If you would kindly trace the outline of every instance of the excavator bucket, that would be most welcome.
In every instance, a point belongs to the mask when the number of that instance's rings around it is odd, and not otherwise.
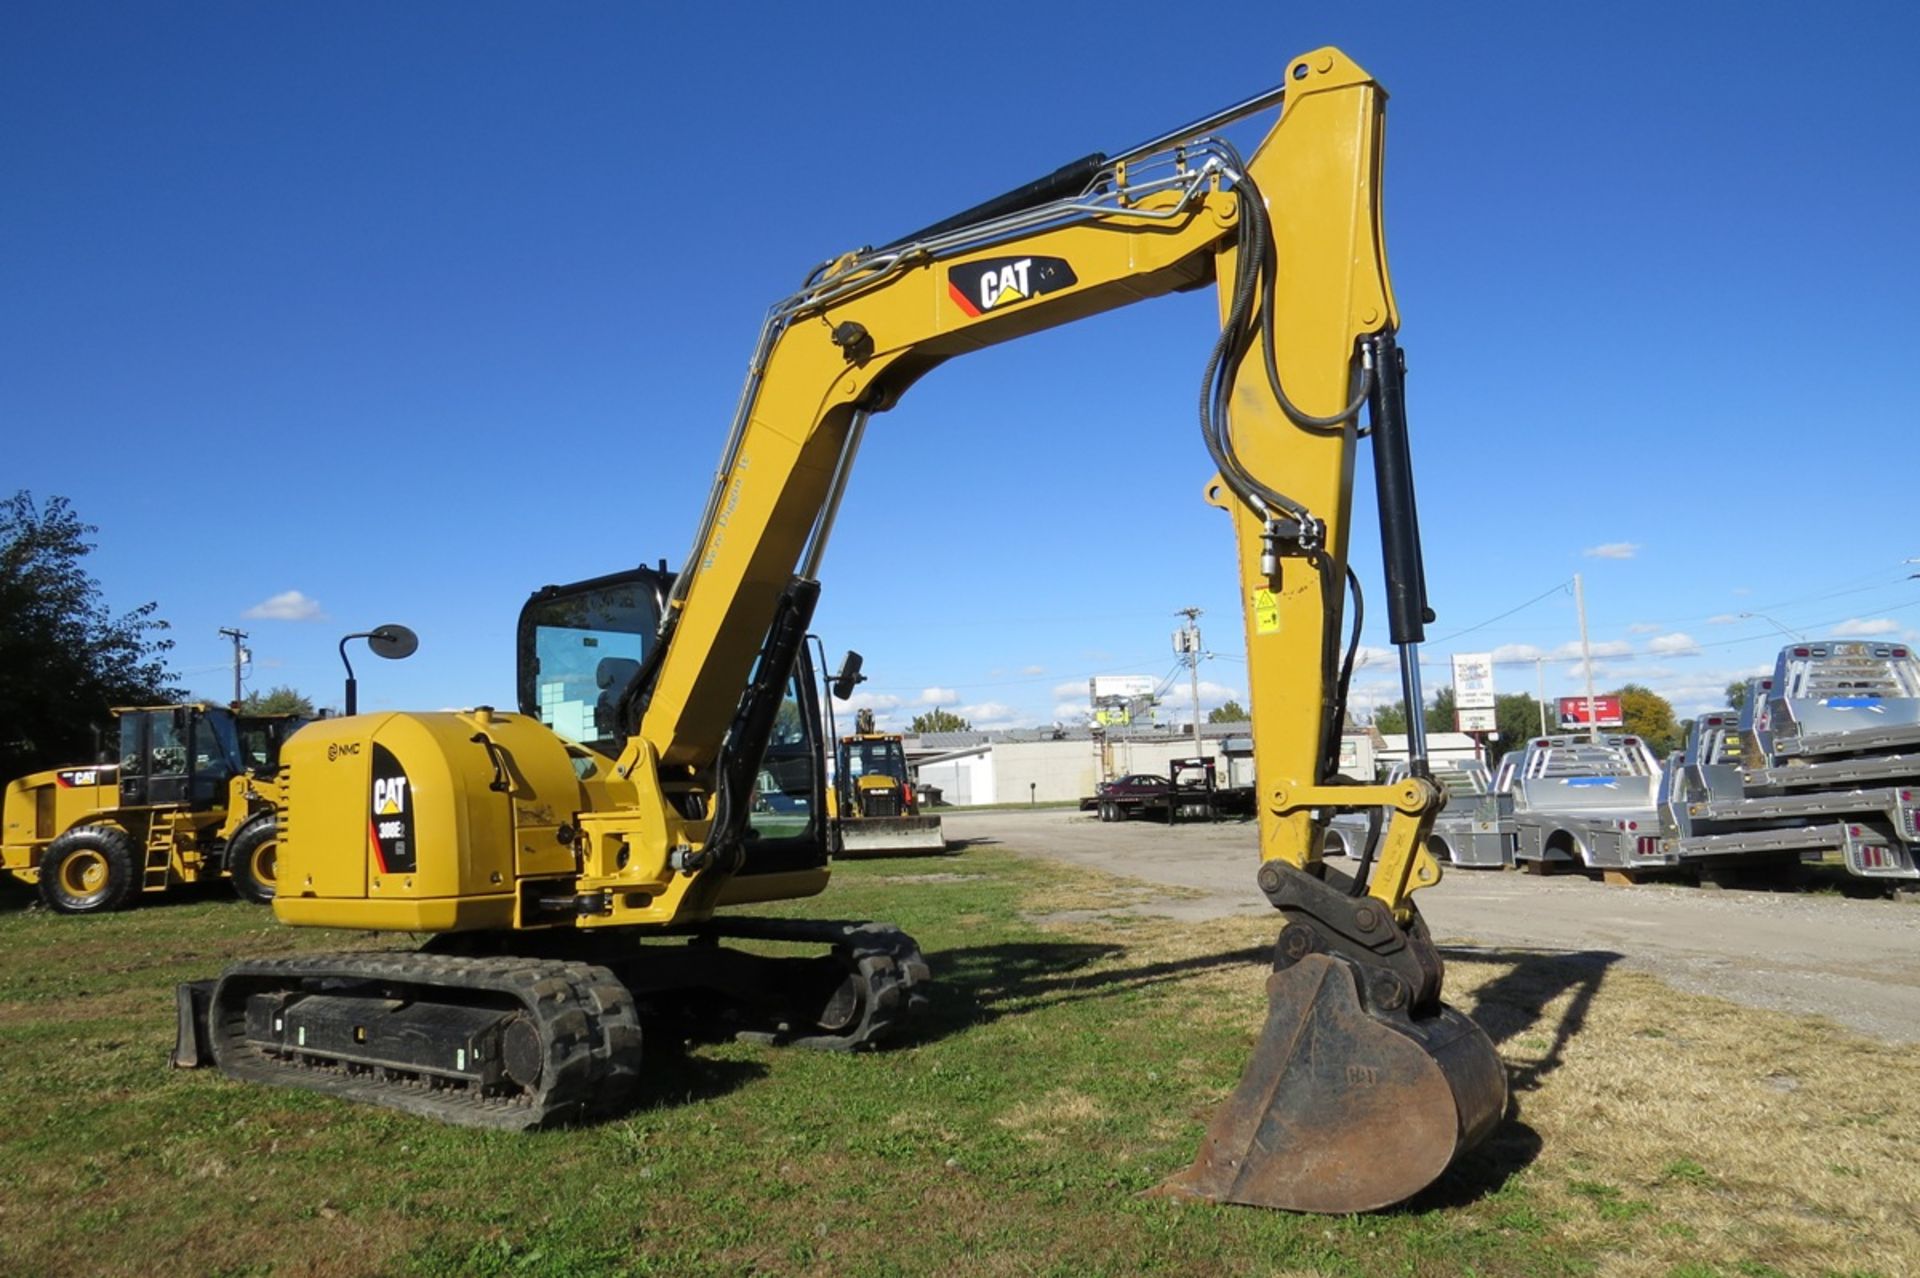
[[[839,856],[848,858],[911,855],[939,855],[947,851],[941,818],[937,816],[903,816],[899,817],[868,817],[841,822]]]
[[[1439,1178],[1458,1154],[1478,1142],[1500,1120],[1507,1102],[1506,1072],[1485,1033],[1467,1016],[1447,1006],[1418,1019],[1395,1013],[1370,1013],[1361,1002],[1353,965],[1324,954],[1312,954],[1268,978],[1269,1014],[1240,1085],[1215,1114],[1195,1163],[1157,1188],[1157,1195],[1321,1213],[1353,1213],[1382,1209],[1411,1197]]]

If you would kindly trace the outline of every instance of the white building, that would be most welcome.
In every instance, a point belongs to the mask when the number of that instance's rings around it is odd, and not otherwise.
[[[954,806],[1069,802],[1093,795],[1097,782],[1137,772],[1169,776],[1173,760],[1201,757],[1214,759],[1216,785],[1224,787],[1253,785],[1252,742],[1247,723],[1205,725],[1199,750],[1189,733],[1109,731],[1097,737],[1084,728],[926,734],[906,739],[906,750],[918,784],[939,788],[942,802]],[[1342,770],[1359,779],[1372,779],[1376,747],[1364,732],[1343,740]]]

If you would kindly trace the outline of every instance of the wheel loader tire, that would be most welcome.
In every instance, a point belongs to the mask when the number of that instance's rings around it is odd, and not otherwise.
[[[262,905],[270,905],[276,893],[277,849],[277,815],[272,813],[263,813],[244,824],[229,843],[226,863],[234,891],[243,900]]]
[[[50,909],[63,914],[103,913],[125,908],[135,902],[139,896],[137,862],[133,841],[124,831],[108,826],[79,826],[65,832],[50,842],[40,862],[38,887],[41,898]]]

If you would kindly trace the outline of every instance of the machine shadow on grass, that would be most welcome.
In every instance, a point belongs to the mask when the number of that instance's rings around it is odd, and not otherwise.
[[[1513,1175],[1532,1163],[1542,1148],[1541,1137],[1520,1115],[1520,1095],[1538,1090],[1542,1079],[1562,1065],[1567,1044],[1580,1032],[1609,969],[1624,956],[1610,951],[1565,951],[1460,947],[1440,947],[1444,958],[1504,967],[1503,971],[1474,991],[1473,1006],[1461,1008],[1486,1032],[1496,1049],[1527,1030],[1541,1029],[1547,1006],[1571,991],[1571,999],[1553,1027],[1551,1044],[1539,1061],[1517,1066],[1507,1061],[1509,1096],[1507,1111],[1498,1127],[1477,1147],[1464,1155],[1432,1186],[1393,1210],[1410,1214],[1463,1206],[1501,1189]]]
[[[1473,1005],[1463,1009],[1479,1023],[1497,1048],[1523,1032],[1540,1028],[1548,1006],[1571,991],[1572,998],[1553,1026],[1551,1046],[1538,1062],[1508,1066],[1511,1100],[1502,1124],[1478,1147],[1461,1158],[1438,1182],[1396,1210],[1414,1213],[1466,1205],[1496,1191],[1538,1156],[1542,1143],[1537,1133],[1519,1117],[1519,1095],[1539,1089],[1543,1077],[1561,1066],[1568,1043],[1580,1032],[1609,969],[1623,956],[1608,951],[1559,951],[1454,947],[1442,951],[1446,956],[1505,969],[1475,991]],[[1203,972],[1270,964],[1272,948],[1263,944],[1177,959],[1125,965],[1127,946],[1109,943],[1037,941],[944,950],[929,955],[939,988],[930,1014],[919,1023],[915,1039],[927,1041],[1037,1009],[1101,999],[1179,981]]]
[[[720,1059],[692,1050],[696,1045],[670,1038],[650,1040],[643,1068],[644,1082],[636,1104],[611,1117],[616,1122],[650,1111],[670,1110],[714,1100],[766,1077],[772,1070],[768,1064],[754,1060]]]
[[[1033,941],[940,950],[926,956],[934,974],[935,991],[929,1013],[915,1021],[909,1033],[914,1041],[927,1041],[1028,1011],[1110,997],[1179,980],[1206,971],[1254,965],[1270,961],[1271,946],[1246,947],[1214,954],[1092,971],[1097,966],[1127,956],[1125,945],[1055,941]]]

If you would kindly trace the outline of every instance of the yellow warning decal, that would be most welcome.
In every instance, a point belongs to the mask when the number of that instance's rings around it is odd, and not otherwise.
[[[1256,634],[1274,634],[1280,631],[1280,611],[1277,597],[1272,590],[1264,587],[1255,591],[1253,595],[1253,611],[1255,622]]]

